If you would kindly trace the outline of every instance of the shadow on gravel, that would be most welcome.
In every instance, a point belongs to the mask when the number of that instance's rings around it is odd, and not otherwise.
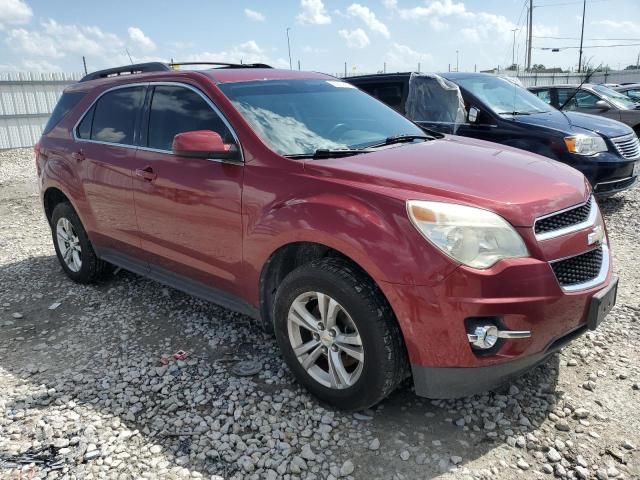
[[[65,277],[54,256],[32,258],[0,267],[0,369],[5,417],[1,418],[0,459],[14,453],[54,444],[64,459],[63,465],[79,476],[107,466],[122,474],[135,476],[148,469],[159,476],[184,468],[207,475],[216,474],[239,478],[272,470],[280,477],[285,473],[314,473],[321,478],[338,471],[346,459],[354,461],[356,478],[389,477],[391,459],[396,471],[410,478],[426,478],[463,465],[539,426],[562,394],[556,391],[558,355],[500,392],[449,401],[432,401],[414,396],[410,385],[405,385],[372,411],[355,415],[327,410],[296,385],[282,363],[274,340],[248,319],[124,271],[94,286],[76,285]],[[262,371],[253,377],[238,377],[231,370],[242,360],[259,361]],[[185,361],[177,361],[169,355],[181,349],[192,353]],[[305,443],[311,443],[312,454],[301,450]],[[410,457],[397,468],[399,455]]]
[[[629,201],[625,196],[619,194],[611,197],[600,199],[599,198],[598,203],[604,215],[609,215],[617,213],[619,211],[623,210],[625,206],[629,203],[634,203],[633,201]]]

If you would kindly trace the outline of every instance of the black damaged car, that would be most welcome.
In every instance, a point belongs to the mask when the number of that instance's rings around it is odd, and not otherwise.
[[[608,196],[634,186],[640,173],[640,144],[636,135],[629,126],[614,120],[576,112],[560,112],[512,80],[490,74],[472,73],[419,74],[415,73],[398,73],[351,77],[346,80],[392,107],[421,126],[444,133],[472,137],[515,147],[543,155],[570,165],[582,172],[590,182],[597,196]]]

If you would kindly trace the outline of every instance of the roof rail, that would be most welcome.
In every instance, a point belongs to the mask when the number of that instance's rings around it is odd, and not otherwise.
[[[123,75],[152,72],[171,71],[181,66],[200,65],[207,65],[216,66],[220,68],[273,68],[269,65],[261,63],[242,64],[219,62],[184,62],[180,63],[176,62],[172,63],[152,62],[135,64],[101,70],[85,75],[80,82]]]
[[[123,75],[149,72],[167,71],[171,70],[170,66],[165,63],[157,62],[148,62],[150,63],[133,64],[124,66],[101,70],[86,75],[79,81],[82,82],[97,79]]]
[[[262,63],[251,63],[243,64],[220,62],[174,62],[174,63],[167,64],[171,67],[176,67],[194,65],[208,65],[217,66],[223,68],[274,68],[269,65]]]

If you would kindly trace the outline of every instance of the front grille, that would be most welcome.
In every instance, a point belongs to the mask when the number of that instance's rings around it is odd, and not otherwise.
[[[534,229],[536,235],[538,235],[559,230],[579,224],[586,221],[591,213],[592,203],[591,198],[587,203],[543,218],[536,221]]]
[[[629,178],[622,179],[618,181],[614,181],[603,183],[597,184],[595,188],[595,192],[599,194],[609,192],[616,191],[628,188],[634,184],[636,180],[636,177],[627,177]]]
[[[562,287],[582,284],[591,281],[598,277],[602,266],[603,258],[603,249],[600,247],[580,255],[551,263],[551,266],[558,281]]]
[[[628,159],[635,159],[640,157],[640,143],[637,136],[633,133],[631,134],[614,138],[612,138],[612,141],[617,150],[623,158]]]

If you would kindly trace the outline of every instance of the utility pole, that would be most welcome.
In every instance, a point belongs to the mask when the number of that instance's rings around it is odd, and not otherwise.
[[[512,65],[515,65],[515,41],[516,33],[519,29],[517,28],[515,28],[511,30],[513,33],[512,55]]]
[[[85,56],[82,56],[83,65],[84,69],[84,74],[87,75],[87,68]]]
[[[297,62],[298,64],[298,69],[300,72],[301,68],[301,64],[299,58]]]
[[[532,27],[533,5],[533,0],[529,0],[529,7],[528,38],[527,64],[527,70],[530,70],[531,66],[532,39]]]
[[[292,28],[288,27],[286,29],[287,42],[288,48],[289,63],[290,65],[290,70],[292,70],[291,50],[290,44],[289,31]]]
[[[580,46],[579,55],[578,72],[581,72],[582,63],[583,45],[584,26],[585,20],[586,0],[583,0],[583,6],[582,25],[581,29]]]

